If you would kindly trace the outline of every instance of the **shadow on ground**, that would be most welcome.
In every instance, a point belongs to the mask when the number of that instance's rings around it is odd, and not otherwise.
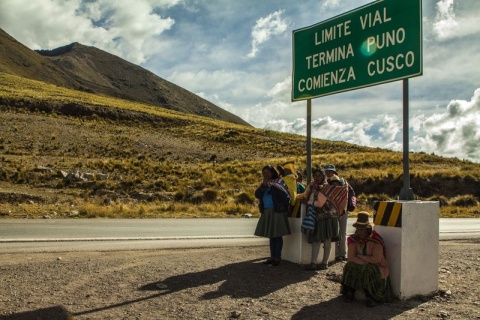
[[[155,298],[191,288],[210,285],[221,282],[220,286],[212,286],[213,290],[204,294],[201,299],[210,300],[225,296],[236,298],[250,298],[254,299],[263,297],[293,284],[307,281],[316,274],[312,272],[299,272],[299,265],[283,260],[280,267],[267,266],[263,264],[263,260],[249,260],[202,271],[182,274],[173,276],[140,286],[138,291],[149,291],[153,294],[92,309],[70,313],[62,306],[58,306],[19,313],[17,314],[0,316],[0,320],[72,320],[76,316],[85,315],[116,308]],[[378,305],[374,308],[367,308],[363,301],[355,301],[348,305],[343,302],[343,298],[340,296],[334,299],[303,307],[290,319],[297,320],[319,319],[320,314],[322,320],[335,319],[354,319],[364,317],[370,319],[387,319],[392,318],[416,307],[425,301],[416,300],[398,301]],[[339,279],[328,279],[337,283]]]
[[[304,307],[291,317],[291,320],[307,320],[320,319],[324,320],[345,319],[360,319],[381,320],[390,319],[416,307],[424,302],[414,300],[403,301],[397,300],[391,303],[378,304],[373,308],[367,308],[364,301],[356,301],[348,304],[343,301],[343,297],[340,296],[331,300]]]
[[[55,306],[53,307],[46,308],[10,315],[0,315],[0,320],[74,320],[73,315],[69,312],[62,306]]]
[[[200,299],[209,300],[224,296],[229,296],[235,298],[242,298],[246,297],[257,298],[267,295],[295,283],[309,280],[315,273],[299,272],[299,265],[283,260],[280,267],[276,267],[264,265],[263,260],[251,260],[225,265],[218,268],[182,274],[159,280],[155,282],[143,285],[137,289],[141,291],[151,291],[155,294],[121,302],[92,309],[70,313],[62,306],[58,306],[30,311],[9,315],[0,316],[0,320],[72,320],[76,316],[85,315],[120,307],[155,298],[186,289],[222,282],[218,290],[208,292]]]
[[[165,290],[168,293],[222,282],[218,290],[212,291],[205,294],[202,298],[206,300],[214,299],[224,296],[229,296],[233,298],[259,298],[270,294],[292,284],[307,281],[315,274],[313,273],[299,271],[299,265],[286,261],[282,261],[280,266],[277,267],[264,265],[262,260],[257,259],[225,265],[218,268],[197,272],[188,273],[174,276],[141,286],[138,290],[151,291]],[[268,268],[268,272],[264,271]]]

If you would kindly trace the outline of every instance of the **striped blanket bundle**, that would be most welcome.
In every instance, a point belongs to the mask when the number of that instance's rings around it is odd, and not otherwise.
[[[348,190],[346,186],[342,186],[324,185],[321,190],[321,191],[331,203],[335,206],[338,216],[342,215],[346,208],[348,200]]]

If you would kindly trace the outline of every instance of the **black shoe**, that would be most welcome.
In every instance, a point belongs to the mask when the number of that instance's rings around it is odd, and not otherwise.
[[[346,286],[344,287],[345,292],[345,296],[344,301],[347,303],[352,303],[354,299],[355,290],[352,288]]]
[[[278,266],[280,264],[281,258],[276,257],[273,259],[272,266]]]
[[[317,265],[315,263],[311,263],[307,265],[305,265],[304,269],[308,271],[314,271],[318,269]]]
[[[372,296],[368,291],[367,289],[363,290],[365,291],[366,299],[366,306],[370,308],[374,307],[376,304]]]
[[[375,307],[376,303],[375,302],[372,298],[368,297],[367,296],[366,302],[366,306],[370,308]]]
[[[344,300],[344,302],[348,303],[352,303],[354,299],[354,295],[352,294],[346,294]]]
[[[263,262],[263,264],[269,265],[273,263],[274,262],[274,258],[272,257],[268,259]]]

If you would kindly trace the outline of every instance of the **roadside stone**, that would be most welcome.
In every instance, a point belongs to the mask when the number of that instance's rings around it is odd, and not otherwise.
[[[230,317],[230,318],[234,318],[236,319],[241,317],[242,313],[241,311],[235,310],[231,312]]]
[[[437,316],[440,318],[444,319],[449,317],[449,313],[443,310],[441,310],[438,314]]]

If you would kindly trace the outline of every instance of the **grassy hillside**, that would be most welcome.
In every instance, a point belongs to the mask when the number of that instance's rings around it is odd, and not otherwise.
[[[0,72],[6,73],[63,87],[106,96],[114,97],[147,104],[164,109],[168,109],[243,125],[251,126],[239,117],[221,108],[191,92],[162,78],[143,68],[97,48],[74,43],[52,50],[43,50],[33,51],[28,48],[0,29]]]
[[[0,216],[8,217],[238,217],[246,213],[258,214],[253,192],[261,180],[261,168],[266,164],[275,165],[293,161],[299,169],[305,170],[305,137],[258,129],[159,108],[144,104],[71,90],[11,75],[0,72]],[[361,209],[370,210],[374,200],[397,198],[402,186],[402,153],[375,148],[361,147],[347,143],[313,139],[313,165],[319,166],[334,162],[343,177],[347,178],[357,192]],[[418,200],[440,200],[442,216],[480,217],[480,164],[424,154],[412,153],[410,159],[411,186]]]

